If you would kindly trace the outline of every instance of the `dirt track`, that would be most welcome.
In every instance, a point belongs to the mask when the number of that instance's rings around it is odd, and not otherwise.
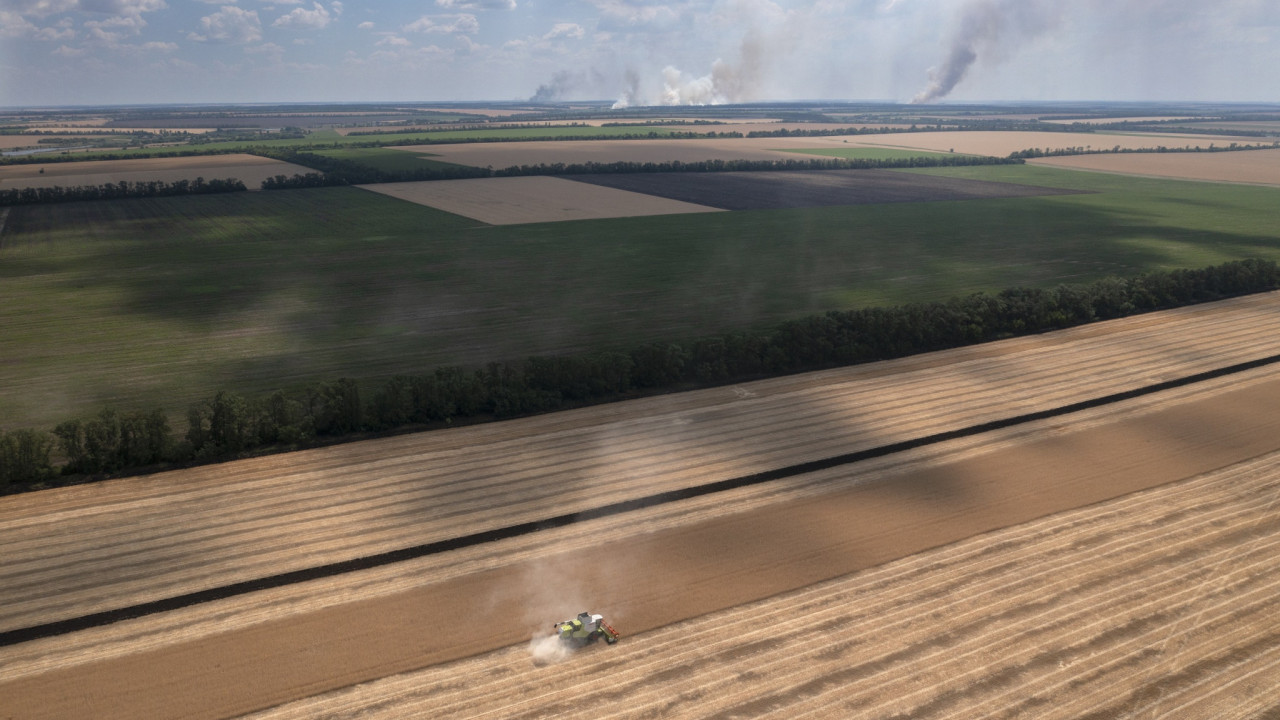
[[[1098,395],[1276,352],[1279,297],[1263,296],[932,356],[431,435],[397,439],[0,500],[0,538],[7,550],[3,582],[4,627],[14,627],[319,562],[529,517],[545,516],[568,495],[588,506],[648,491],[855,449]],[[562,531],[505,545],[255,596],[0,650],[0,696],[24,698],[21,717],[189,714],[195,701],[212,716],[266,705],[507,643],[577,605],[607,606],[629,634],[803,585],[1053,510],[1049,495],[1013,495],[1013,504],[982,511],[1004,491],[981,483],[983,476],[1016,475],[992,452],[1036,455],[1031,437],[1057,459],[1032,476],[1052,482],[1055,473],[1084,470],[1106,498],[1125,490],[1113,478],[1127,478],[1138,487],[1208,470],[1273,448],[1275,399],[1259,386],[1230,398],[1233,379],[1175,396],[1207,403],[1179,421],[1155,409],[1135,436],[1113,430],[1093,432],[1097,441],[1120,453],[1122,472],[1099,457],[1096,472],[1080,466],[1081,447],[1063,439],[1072,425],[1089,432],[1087,418],[1018,432],[976,454],[977,440],[894,459],[893,473],[935,473],[933,481],[879,484],[834,515],[833,489],[875,476],[876,464]],[[514,566],[577,548],[594,553],[615,537],[597,587],[584,577],[579,594],[556,589],[543,599],[526,594],[544,576],[528,569],[517,573],[520,601],[476,589]],[[674,593],[652,576],[654,559],[690,578]],[[737,571],[748,543],[768,523],[786,543],[766,542]],[[242,690],[230,698],[211,680],[212,699],[189,690],[193,675],[203,682],[216,677]],[[848,521],[878,491],[886,504],[865,527]],[[484,616],[482,633],[451,635],[455,617]],[[1048,482],[1068,492],[1067,506],[1090,500],[1081,485]],[[757,572],[768,552],[783,552],[770,573]],[[159,687],[144,670],[164,666],[168,681]],[[688,552],[697,536],[716,557]],[[906,520],[877,535],[874,522]],[[141,686],[151,707],[126,693]],[[1219,442],[1201,430],[1206,425],[1229,439]],[[967,475],[953,469],[967,462],[980,469]],[[789,506],[801,522],[781,522]],[[466,588],[445,601],[447,585]],[[941,477],[929,466],[952,462]],[[433,655],[427,639],[446,643]],[[549,577],[578,577],[569,569]],[[495,496],[511,504],[495,510]]]

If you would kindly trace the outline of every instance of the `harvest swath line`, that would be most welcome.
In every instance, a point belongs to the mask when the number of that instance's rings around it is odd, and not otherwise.
[[[627,500],[576,513],[565,514],[376,554],[197,591],[159,600],[8,631],[0,633],[0,647],[56,636],[250,593],[387,565],[570,525],[579,522],[618,515],[642,509],[833,468],[921,447],[1069,414],[1280,363],[1278,354],[1040,411],[1000,419],[921,437],[761,472]]]

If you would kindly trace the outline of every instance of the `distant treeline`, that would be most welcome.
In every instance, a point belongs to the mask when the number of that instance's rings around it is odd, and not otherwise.
[[[247,191],[247,186],[236,178],[205,180],[198,176],[195,180],[119,182],[98,185],[63,187],[59,186],[0,190],[0,206],[69,202],[75,201],[174,196],[181,195],[224,193]]]
[[[497,169],[462,166],[428,166],[415,170],[385,171],[352,161],[308,153],[280,153],[272,156],[292,163],[314,168],[322,172],[289,176],[279,175],[262,182],[265,190],[317,187],[331,185],[366,184],[473,178],[549,175],[555,176],[588,174],[741,172],[892,169],[958,166],[1020,164],[1022,159],[958,155],[876,159],[817,158],[774,160],[714,160],[687,162],[679,161],[664,162],[558,163],[513,166]]]
[[[1234,152],[1280,148],[1280,141],[1276,141],[1269,145],[1231,143],[1225,146],[1210,145],[1209,147],[1172,147],[1160,146],[1153,148],[1123,148],[1119,145],[1109,148],[1074,147],[1051,149],[1032,148],[1011,153],[1008,157],[1014,159],[1024,159],[1095,154],[1189,153]]]
[[[536,128],[540,129],[551,128],[583,128],[592,126],[585,122],[572,122],[558,123],[550,121],[518,123],[505,122],[498,124],[444,122],[428,122],[409,123],[399,126],[390,125],[374,130],[351,130],[344,137],[418,133],[508,130]],[[421,125],[438,124],[438,128],[423,129]]]
[[[458,421],[473,422],[546,412],[650,394],[704,387],[881,360],[1073,326],[1095,321],[1280,288],[1280,265],[1255,258],[1202,269],[1154,272],[1130,278],[1109,277],[1092,283],[1044,289],[1013,288],[994,295],[976,294],[940,302],[833,312],[783,323],[771,331],[734,333],[679,343],[650,343],[630,350],[557,357],[532,357],[514,364],[493,363],[483,368],[442,367],[421,374],[392,377],[365,398],[354,379],[340,379],[257,398],[223,391],[187,410],[188,431],[176,436],[162,411],[122,413],[107,409],[92,418],[64,421],[50,433],[25,428],[0,434],[0,490],[31,488],[54,482],[59,474],[92,477],[185,463],[219,461],[257,452],[291,449],[341,438],[356,439],[364,433],[436,427]],[[65,459],[55,466],[55,454]]]

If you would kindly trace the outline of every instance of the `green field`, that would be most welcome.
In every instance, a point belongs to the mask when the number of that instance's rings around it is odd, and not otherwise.
[[[349,161],[384,172],[397,172],[421,170],[430,168],[439,169],[459,166],[455,164],[431,160],[429,153],[420,154],[386,148],[343,148],[341,149],[312,151],[317,155]]]
[[[972,155],[886,148],[849,147],[850,148],[796,149],[786,149],[782,151],[803,154],[850,159],[883,160],[893,160],[923,157],[928,158],[971,157]]]
[[[706,335],[834,309],[935,299],[1016,285],[1048,286],[1158,268],[1198,267],[1251,256],[1280,260],[1280,227],[1274,220],[1280,189],[1142,179],[1023,166],[931,169],[925,172],[1091,190],[1084,195],[721,213],[494,227],[352,187],[18,207],[11,209],[0,244],[0,427],[49,426],[68,417],[96,412],[106,402],[122,408],[163,406],[176,415],[221,388],[252,392],[342,376],[371,379],[446,363],[466,363]]]

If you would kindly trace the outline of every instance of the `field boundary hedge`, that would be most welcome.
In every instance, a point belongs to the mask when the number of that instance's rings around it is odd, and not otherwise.
[[[446,366],[424,374],[392,377],[365,400],[355,380],[344,378],[253,399],[226,390],[188,409],[188,430],[176,437],[163,411],[118,413],[108,407],[93,418],[63,421],[51,433],[24,428],[0,434],[0,493],[40,488],[65,480],[73,482],[209,462],[368,437],[368,433],[388,433],[523,416],[655,394],[721,385],[882,360],[1076,326],[1095,321],[1280,289],[1280,267],[1273,261],[1250,259],[1200,269],[1153,272],[1129,278],[1109,277],[1085,285],[1061,285],[1053,289],[1011,288],[993,295],[980,293],[940,302],[830,312],[783,323],[770,332],[725,334],[681,343],[649,343],[633,349],[571,356],[530,357],[519,363],[491,363],[480,369]],[[56,465],[52,459],[56,448],[63,460]]]
[[[185,195],[243,192],[248,190],[245,184],[236,178],[206,180],[198,176],[195,180],[118,182],[98,185],[75,186],[31,187],[0,190],[0,206],[6,206],[129,198],[162,197]]]
[[[267,190],[343,185],[369,184],[493,177],[694,172],[749,172],[896,169],[967,166],[1023,164],[1022,158],[961,155],[891,158],[814,158],[810,159],[677,161],[661,162],[561,163],[511,166],[501,169],[465,166],[431,167],[408,171],[383,171],[354,161],[306,153],[293,153],[272,156],[286,162],[316,169],[321,172],[288,176],[278,175],[263,182],[262,189]]]

